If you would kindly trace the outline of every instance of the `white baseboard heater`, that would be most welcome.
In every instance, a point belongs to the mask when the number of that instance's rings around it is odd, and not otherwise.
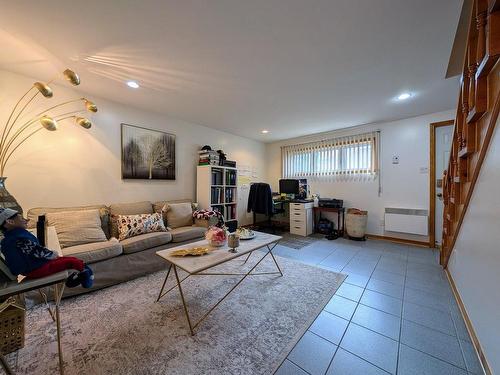
[[[397,232],[428,236],[428,210],[420,209],[394,208],[385,208],[385,215],[384,219],[385,223],[385,231]]]

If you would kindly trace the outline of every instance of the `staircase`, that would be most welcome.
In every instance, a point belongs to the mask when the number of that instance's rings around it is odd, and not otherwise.
[[[463,220],[469,202],[500,111],[500,63],[496,63],[500,55],[500,0],[473,0],[472,12],[469,27],[465,59],[460,82],[460,87],[450,159],[448,167],[443,176],[443,198],[444,202],[443,233],[440,261],[441,265],[446,268]]]

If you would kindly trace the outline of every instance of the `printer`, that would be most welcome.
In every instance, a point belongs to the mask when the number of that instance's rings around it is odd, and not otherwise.
[[[334,199],[330,198],[319,198],[318,205],[319,207],[332,208],[342,208],[343,206],[343,200]]]

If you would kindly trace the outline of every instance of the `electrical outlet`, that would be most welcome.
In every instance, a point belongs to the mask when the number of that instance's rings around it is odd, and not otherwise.
[[[392,164],[399,164],[399,156],[397,155],[393,155],[392,160]]]

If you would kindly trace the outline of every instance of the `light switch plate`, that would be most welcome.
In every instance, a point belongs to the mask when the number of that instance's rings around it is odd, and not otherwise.
[[[399,156],[397,155],[393,155],[392,160],[392,164],[399,164]]]
[[[429,168],[427,167],[420,167],[420,172],[421,174],[425,174],[429,173]]]

